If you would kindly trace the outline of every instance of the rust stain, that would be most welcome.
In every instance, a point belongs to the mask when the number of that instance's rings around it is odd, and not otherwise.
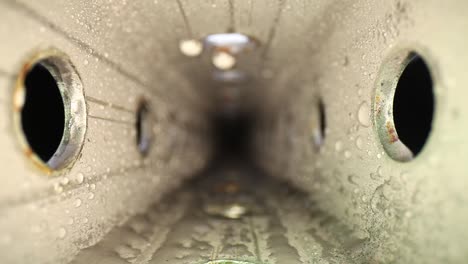
[[[375,98],[375,105],[377,106],[376,109],[376,115],[380,115],[382,107],[381,103],[381,99],[380,95],[377,94]]]
[[[33,162],[37,167],[40,171],[48,175],[49,175],[52,173],[52,169],[48,167],[48,166],[38,159],[38,158],[31,148],[26,148],[24,151],[25,156]]]
[[[25,86],[25,80],[27,75],[30,71],[37,63],[46,58],[58,56],[61,56],[62,53],[58,52],[52,48],[44,51],[40,51],[36,53],[20,67],[17,76],[13,92],[12,108],[15,113],[15,123],[17,131],[19,134],[21,146],[26,159],[30,160],[37,170],[45,174],[51,176],[56,170],[48,166],[49,165],[39,158],[33,150],[28,144],[23,136],[21,136],[21,125],[18,120],[20,120],[20,116],[18,116],[21,112],[24,106]]]
[[[220,46],[215,49],[218,52],[223,52],[228,53],[232,55],[231,52],[231,47],[227,46]]]
[[[33,152],[32,149],[28,148],[25,150],[25,155],[29,158],[31,158],[33,156]]]
[[[387,120],[386,126],[387,132],[389,136],[390,140],[390,143],[393,143],[399,140],[398,136],[394,127],[389,120],[388,122]]]
[[[215,191],[219,193],[231,194],[235,194],[239,192],[240,191],[240,187],[238,183],[233,181],[229,181],[229,182],[222,183],[215,186]]]
[[[21,75],[25,75],[29,70],[31,68],[32,64],[31,62],[26,62],[23,66],[21,71]]]

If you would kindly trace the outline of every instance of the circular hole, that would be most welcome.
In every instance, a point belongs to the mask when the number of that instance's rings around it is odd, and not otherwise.
[[[38,62],[26,75],[25,82],[25,100],[21,115],[22,128],[27,141],[32,150],[43,162],[47,163],[53,156],[57,150],[61,142],[64,133],[65,119],[65,112],[62,97],[56,81],[47,68]]]
[[[430,69],[422,56],[414,52],[407,52],[405,53],[396,55],[388,60],[385,66],[381,71],[374,104],[375,121],[379,136],[383,146],[388,155],[395,160],[403,162],[410,161],[422,151],[429,137],[431,131],[435,104],[435,100],[433,90],[433,81]]]
[[[324,144],[326,132],[326,119],[325,106],[322,99],[319,99],[316,104],[316,111],[317,111],[313,121],[312,122],[312,129],[313,141],[316,149],[319,150],[322,145]]]
[[[14,93],[14,120],[21,144],[27,157],[46,173],[51,173],[69,166],[73,163],[81,150],[84,140],[86,128],[86,108],[81,81],[78,74],[66,55],[56,50],[50,50],[39,53],[24,65],[22,70],[18,75],[17,83]]]
[[[325,107],[323,101],[324,100],[319,100],[318,111],[319,109],[320,130],[321,138],[320,145],[322,145],[325,139],[326,125]]]
[[[431,130],[434,108],[433,84],[429,68],[422,58],[418,55],[414,54],[410,59],[399,80],[396,88],[393,103],[393,117],[397,133],[400,139],[412,152],[415,156],[420,153],[424,146]]]
[[[152,124],[151,113],[147,103],[145,100],[142,100],[139,105],[137,110],[136,125],[136,142],[140,153],[145,156],[149,153],[151,147],[152,139]]]

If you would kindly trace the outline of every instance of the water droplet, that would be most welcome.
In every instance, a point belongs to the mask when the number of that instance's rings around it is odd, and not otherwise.
[[[356,147],[359,149],[363,149],[363,144],[364,144],[362,139],[359,135],[356,139]]]
[[[191,39],[187,40],[184,40],[180,41],[179,46],[181,53],[189,57],[194,57],[198,56],[202,53],[203,49],[203,46],[201,42],[197,40]]]
[[[57,184],[54,184],[54,191],[57,193],[61,193],[63,192],[63,188],[59,183],[55,183]]]
[[[76,182],[79,184],[83,183],[84,179],[84,175],[82,173],[78,173],[76,176]]]
[[[377,180],[381,177],[376,173],[372,172],[371,174],[370,172],[370,178],[374,180]]]
[[[344,152],[344,155],[347,160],[348,159],[351,157],[351,152],[347,150]]]
[[[80,207],[82,203],[82,200],[80,199],[76,199],[75,202],[75,207]]]
[[[392,209],[388,209],[388,208],[384,210],[384,215],[388,218],[392,218],[394,215],[394,211]]]
[[[377,180],[381,179],[384,175],[384,172],[381,166],[378,167],[376,172],[370,173],[371,180],[372,179]]]
[[[94,193],[90,193],[88,196],[89,201],[90,200],[94,199],[95,196]]]
[[[348,178],[348,182],[355,185],[359,185],[358,182],[358,177],[355,175],[349,175]]]
[[[62,228],[59,229],[58,233],[58,237],[62,239],[66,236],[67,232],[66,229],[62,227]]]
[[[377,174],[381,177],[385,176],[384,175],[383,169],[380,165],[377,170]]]
[[[365,101],[360,104],[357,115],[358,116],[358,120],[362,126],[367,127],[368,127],[371,125],[370,112],[370,108],[369,104]]]
[[[343,145],[341,141],[337,141],[335,144],[335,149],[338,153],[339,152],[342,150]]]
[[[61,181],[61,182],[63,185],[67,185],[69,183],[69,179],[67,177],[63,177]]]
[[[402,181],[402,182],[406,182],[408,180],[410,173],[405,171],[401,173],[400,178]]]

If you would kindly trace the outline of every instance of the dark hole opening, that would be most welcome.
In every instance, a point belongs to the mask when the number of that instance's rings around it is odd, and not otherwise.
[[[252,127],[252,117],[247,114],[237,114],[239,115],[228,116],[222,115],[214,117],[213,127],[214,131],[215,142],[216,152],[215,150],[216,159],[241,160],[246,161],[250,161],[250,139]]]
[[[145,101],[140,103],[137,111],[136,124],[136,142],[139,150],[142,155],[147,155],[150,149],[151,145],[151,125],[149,121],[149,109]]]
[[[323,145],[325,139],[326,133],[326,122],[325,107],[323,101],[324,100],[319,100],[318,107],[319,114],[320,130],[319,141],[317,145],[319,146]]]
[[[53,156],[57,150],[61,142],[64,133],[65,123],[65,116],[64,103],[57,82],[47,68],[38,63],[27,74],[25,80],[25,87],[26,91],[25,98],[25,103],[21,114],[22,126],[24,134],[31,149],[41,160],[47,163]]]
[[[397,133],[401,141],[412,151],[415,156],[422,150],[431,131],[434,108],[433,84],[430,71],[428,67],[422,58],[416,54],[413,54],[411,60],[403,72],[398,82],[395,93],[393,107],[394,121]]]

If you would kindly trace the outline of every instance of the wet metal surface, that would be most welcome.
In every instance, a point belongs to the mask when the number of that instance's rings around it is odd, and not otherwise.
[[[167,196],[160,203],[154,204],[147,213],[134,217],[121,227],[112,230],[102,242],[81,252],[72,263],[118,263],[123,260],[133,263],[146,263],[189,264],[198,263],[221,264],[306,263],[360,263],[359,257],[368,238],[359,236],[342,225],[338,220],[322,211],[306,195],[285,183],[266,177],[256,170],[244,164],[229,163],[209,170],[198,178],[185,184],[183,188]],[[114,252],[115,257],[110,254],[103,255],[103,252]]]
[[[2,263],[67,263],[74,258],[85,263],[159,263],[163,260],[200,264],[211,260],[282,263],[465,263],[468,258],[468,174],[467,159],[468,108],[466,102],[468,86],[466,36],[468,5],[466,1],[360,0],[353,1],[259,0],[92,1],[72,0],[0,0],[0,161],[0,254]],[[15,99],[14,90],[25,63],[36,50],[47,50],[52,46],[69,56],[81,79],[85,96],[87,128],[82,149],[72,166],[52,177],[30,165],[14,128]],[[390,123],[391,95],[378,95],[382,77],[390,84],[397,82],[398,74],[381,75],[381,69],[401,70],[403,60],[387,60],[400,52],[417,51],[426,61],[434,80],[434,98],[437,103],[429,137],[423,151],[414,159],[400,146],[395,127]],[[161,203],[151,206],[206,166],[213,155],[210,116],[220,113],[232,118],[242,111],[256,114],[252,141],[253,160],[271,179],[265,180],[256,172],[242,172],[247,180],[223,181],[213,190],[209,180],[180,190]],[[204,37],[224,33],[242,34],[258,41],[253,50],[232,55],[224,48],[214,68],[212,52],[205,56]],[[137,106],[141,98],[146,98],[151,112],[153,140],[147,154],[142,156],[137,144]],[[323,119],[317,109],[323,106]],[[377,112],[384,105],[386,113]]]

